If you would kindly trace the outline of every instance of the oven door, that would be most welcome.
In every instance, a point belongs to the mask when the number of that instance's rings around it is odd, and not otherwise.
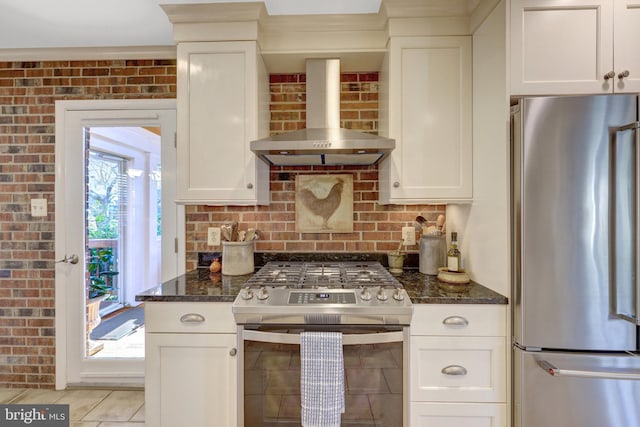
[[[343,333],[343,349],[345,376],[345,412],[342,416],[342,426],[406,427],[407,413],[407,379],[408,355],[406,345],[408,341],[408,327],[366,326],[276,326],[270,325],[250,326],[238,327],[239,353],[239,425],[246,427],[276,427],[301,425],[300,377],[300,331],[338,331]]]

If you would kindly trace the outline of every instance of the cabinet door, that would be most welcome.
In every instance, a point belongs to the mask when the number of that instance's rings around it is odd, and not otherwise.
[[[605,79],[606,74],[614,71],[613,62],[613,0],[512,0],[511,5],[511,48],[511,95],[567,94],[609,93],[613,91],[617,76]]]
[[[410,403],[410,427],[505,427],[507,424],[506,405],[502,404],[479,404],[475,403],[453,404],[423,403]]]
[[[145,407],[146,425],[160,427],[188,426],[193,427],[237,427],[237,360],[235,354],[236,334],[169,334],[147,333],[145,339],[146,358]]]
[[[472,144],[471,37],[393,37],[390,43],[388,83],[389,108],[388,133],[396,142],[396,147],[389,158],[380,165],[380,203],[391,203],[406,204],[444,201],[467,200],[472,197]]]
[[[269,123],[258,118],[258,95],[264,90],[258,80],[267,82],[266,71],[258,56],[256,42],[204,42],[200,43],[183,43],[178,45],[178,127],[177,146],[178,200],[183,203],[195,203],[249,205],[268,203],[263,197],[268,197],[268,166],[259,160],[250,150],[250,141],[264,135],[264,130],[258,130],[259,123]]]
[[[506,402],[506,339],[502,337],[446,337],[410,336],[410,401],[453,402],[492,402],[501,403]]]
[[[640,0],[615,0],[614,25],[614,59],[616,76],[615,91],[618,92],[635,93],[640,92],[640,50],[638,47],[638,41],[640,41]]]

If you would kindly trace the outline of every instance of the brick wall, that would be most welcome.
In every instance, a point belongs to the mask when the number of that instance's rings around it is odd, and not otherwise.
[[[377,166],[327,167],[272,167],[270,181],[270,205],[254,207],[227,206],[223,207],[201,206],[186,206],[187,239],[187,269],[197,268],[197,253],[221,251],[220,247],[207,246],[207,228],[231,221],[237,221],[241,228],[255,227],[262,232],[255,250],[262,252],[385,252],[396,249],[401,238],[401,226],[412,224],[417,215],[421,214],[434,223],[437,216],[445,213],[445,205],[381,205],[377,203],[379,186]],[[317,174],[353,174],[354,198],[354,231],[350,233],[296,233],[295,228],[295,177],[299,174]],[[378,127],[378,73],[341,73],[341,127],[377,133]],[[305,74],[287,74],[283,75],[271,75],[271,132],[276,133],[305,127]],[[417,252],[419,247],[415,246],[409,252]]]
[[[175,60],[116,60],[112,61],[64,61],[0,62],[0,386],[11,387],[50,388],[54,386],[55,363],[54,312],[54,185],[55,175],[54,142],[55,100],[81,99],[176,98]],[[42,218],[30,216],[30,198],[43,197],[48,200],[49,216]]]

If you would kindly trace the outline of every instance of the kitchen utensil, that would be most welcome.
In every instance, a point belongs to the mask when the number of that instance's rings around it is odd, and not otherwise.
[[[238,235],[238,223],[234,221],[234,222],[231,223],[231,241],[237,242],[238,240],[239,242]]]
[[[398,274],[403,272],[403,267],[405,254],[398,251],[396,252],[392,252],[388,254],[389,272]]]
[[[446,264],[446,235],[436,231],[436,234],[423,234],[420,239],[419,266],[420,273],[428,275],[438,275],[438,269]]]
[[[438,269],[438,279],[439,281],[451,284],[466,284],[470,282],[470,279],[467,273],[463,271],[457,272],[452,272],[448,271],[447,267],[442,267]]]
[[[246,237],[247,231],[245,230],[240,230],[237,232],[238,236],[238,241],[240,242],[244,242]]]
[[[423,227],[422,234],[425,235],[441,234],[437,227],[435,226],[429,226],[427,227]]]
[[[246,232],[245,240],[248,241],[254,240],[258,240],[260,235],[260,231],[254,228],[248,228]]]
[[[221,236],[223,241],[231,241],[232,238],[231,229],[230,225],[224,224],[220,226],[221,232]]]
[[[254,249],[255,243],[252,241],[248,241],[244,242],[223,242],[222,267],[222,274],[234,276],[248,274],[254,272]]]
[[[442,226],[443,228],[445,222],[445,218],[444,215],[439,215],[436,220],[436,226],[438,229],[442,229]]]
[[[427,225],[428,225],[428,221],[423,216],[419,215],[418,215],[415,220],[414,227],[418,232],[422,232]]]

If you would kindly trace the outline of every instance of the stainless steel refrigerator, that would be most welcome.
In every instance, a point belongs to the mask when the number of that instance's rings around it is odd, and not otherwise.
[[[524,98],[512,110],[512,165],[513,307],[513,427],[640,427],[640,365],[638,315],[640,308],[639,273],[640,269],[640,136],[638,126],[638,97],[631,95],[605,95],[601,96]]]

